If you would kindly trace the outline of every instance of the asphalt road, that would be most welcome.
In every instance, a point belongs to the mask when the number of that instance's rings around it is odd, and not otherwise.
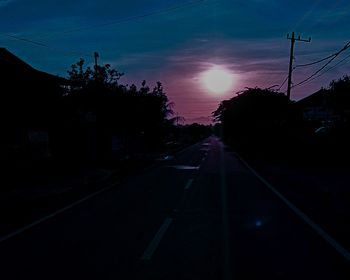
[[[213,137],[188,148],[182,152],[120,185],[97,195],[0,243],[0,279],[170,279],[344,279],[350,279],[350,263],[310,226],[297,215],[230,152],[218,139]]]

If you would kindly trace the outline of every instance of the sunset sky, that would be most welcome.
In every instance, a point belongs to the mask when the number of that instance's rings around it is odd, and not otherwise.
[[[295,0],[288,1],[272,0],[205,0],[201,1],[189,0],[110,1],[104,0],[77,1],[19,0],[0,0],[0,47],[5,47],[37,69],[64,76],[68,67],[82,56],[90,65],[93,61],[92,52],[99,51],[101,63],[108,63],[125,74],[121,83],[134,83],[139,86],[144,78],[151,86],[160,79],[170,99],[176,105],[174,109],[189,122],[208,122],[212,111],[216,109],[220,101],[234,96],[234,93],[247,87],[268,87],[282,83],[287,74],[288,68],[290,41],[285,36],[293,31],[305,38],[312,37],[311,43],[296,42],[295,64],[307,63],[324,57],[341,49],[350,39],[350,1],[324,0],[307,1]],[[349,73],[349,65],[345,59],[350,51],[345,51],[328,66],[336,66],[317,79],[293,89],[291,98],[297,100],[329,84],[330,81]],[[232,77],[232,83],[228,89],[220,92],[208,88],[202,75],[214,67],[219,68]],[[293,80],[295,84],[312,74],[321,67],[323,63],[308,67],[295,69]],[[285,84],[281,91],[286,90]]]

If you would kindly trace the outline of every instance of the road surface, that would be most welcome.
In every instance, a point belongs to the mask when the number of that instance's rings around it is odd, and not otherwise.
[[[349,261],[294,212],[214,136],[190,147],[171,158],[116,187],[99,194],[0,243],[0,279],[169,279],[350,279]]]

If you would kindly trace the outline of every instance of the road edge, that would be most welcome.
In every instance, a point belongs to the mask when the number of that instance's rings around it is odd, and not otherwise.
[[[109,190],[122,183],[123,182],[115,182],[106,187],[103,188],[85,196],[81,198],[76,201],[64,206],[57,210],[38,219],[11,232],[0,237],[0,243],[4,242],[30,229],[56,216],[74,207],[79,205],[84,202]],[[206,138],[197,142],[183,148],[183,149],[179,150],[172,154],[174,157],[179,155],[196,145],[201,143],[207,139]],[[140,172],[142,175],[142,173],[153,169],[160,165],[160,164],[164,162],[157,162],[147,167]],[[107,181],[113,175],[110,175],[100,181]],[[135,174],[136,176],[141,174]]]
[[[232,152],[246,168],[250,171],[269,189],[287,205],[290,210],[291,210],[317,233],[321,237],[339,253],[343,257],[350,263],[350,253],[325,231],[305,214],[305,213],[300,210],[292,203],[286,198],[278,191],[266,180],[254,169],[236,152]]]

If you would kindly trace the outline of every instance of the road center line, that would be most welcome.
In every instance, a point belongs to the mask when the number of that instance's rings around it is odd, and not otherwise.
[[[195,179],[189,179],[189,180],[186,185],[184,189],[187,190],[189,189],[194,180]]]
[[[291,210],[305,222],[317,233],[345,258],[348,261],[350,261],[350,253],[344,248],[334,239],[329,235],[318,225],[313,221],[305,214],[301,211],[293,204],[287,199],[279,192],[268,182],[262,177],[244,160],[238,155],[236,154],[238,158],[254,175],[274,193],[288,206]]]
[[[142,257],[140,258],[143,260],[149,260],[151,259],[161,240],[169,227],[173,220],[172,218],[166,218],[158,231],[146,249]]]

